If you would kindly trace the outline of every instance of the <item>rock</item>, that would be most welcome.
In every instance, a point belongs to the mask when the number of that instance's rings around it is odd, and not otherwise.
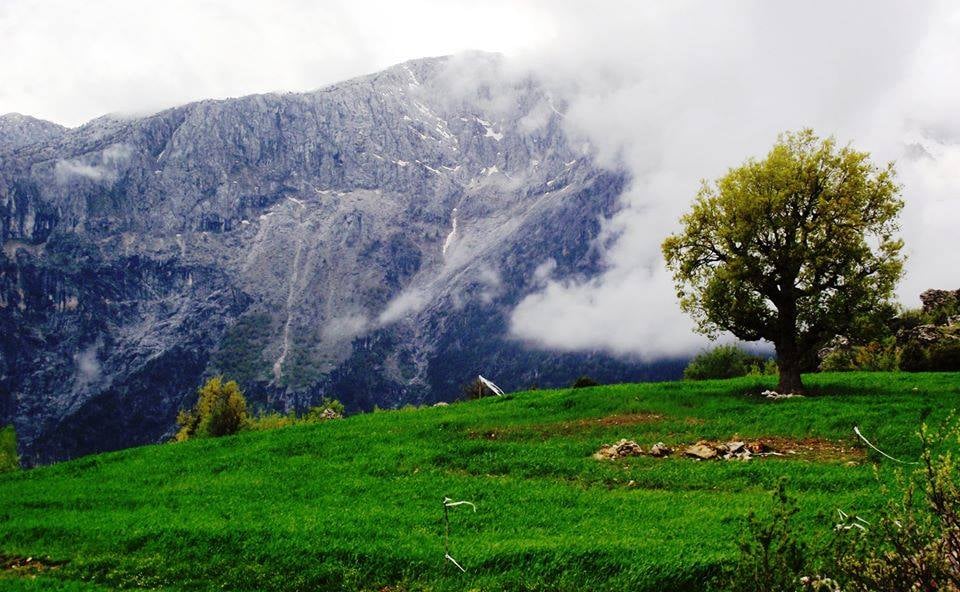
[[[342,419],[343,415],[330,408],[328,408],[323,410],[320,415],[320,419],[325,420],[338,419]]]
[[[643,454],[642,448],[635,442],[630,440],[622,439],[616,443],[602,446],[593,456],[600,460],[615,460],[621,458],[632,456],[638,456]]]
[[[660,458],[668,456],[674,451],[662,442],[658,442],[650,448],[649,455],[656,458]]]
[[[684,455],[701,460],[709,460],[717,458],[720,455],[718,451],[706,441],[700,441],[695,444],[686,448],[684,451]]]
[[[949,290],[929,289],[920,294],[923,312],[935,314],[945,309],[955,308],[960,300],[960,290]]]
[[[449,406],[449,403],[444,401],[441,401],[434,404],[433,407],[445,407]]]
[[[803,398],[803,395],[795,393],[784,393],[782,394],[772,390],[766,390],[761,393],[761,395],[768,399],[775,400],[787,399],[792,398]]]
[[[734,442],[729,442],[725,445],[727,452],[733,454],[737,454],[744,451],[746,448],[746,443],[741,441],[732,441]]]

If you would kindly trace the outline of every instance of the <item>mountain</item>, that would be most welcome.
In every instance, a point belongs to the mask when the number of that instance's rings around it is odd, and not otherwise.
[[[603,380],[644,380],[678,375],[679,361],[651,364],[594,353],[562,353],[531,348],[509,335],[509,316],[515,305],[549,278],[583,278],[599,272],[603,264],[595,244],[602,218],[613,213],[627,179],[624,172],[597,167],[585,146],[567,136],[563,124],[564,103],[532,79],[500,76],[497,57],[476,55],[470,60],[425,58],[309,93],[272,94],[197,102],[140,118],[101,117],[73,130],[28,126],[0,147],[0,421],[16,424],[26,461],[34,464],[155,441],[170,436],[178,409],[191,404],[201,379],[216,372],[239,380],[256,407],[300,410],[324,396],[338,397],[351,411],[456,398],[462,384],[481,372],[507,388],[565,384],[581,373]]]
[[[56,138],[67,132],[67,128],[55,123],[15,113],[11,113],[0,116],[0,152],[10,150]]]

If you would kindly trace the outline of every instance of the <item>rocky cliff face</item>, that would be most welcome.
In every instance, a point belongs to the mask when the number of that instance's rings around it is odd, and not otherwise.
[[[71,131],[43,125],[0,126],[0,422],[15,422],[28,461],[41,462],[162,439],[171,433],[178,408],[191,403],[202,377],[219,371],[241,382],[257,406],[300,409],[323,396],[338,397],[352,410],[451,399],[460,385],[481,371],[507,388],[562,384],[584,372],[608,380],[656,378],[679,372],[677,363],[646,366],[597,354],[557,353],[528,348],[508,336],[509,311],[549,275],[567,278],[595,273],[602,264],[593,244],[602,217],[612,213],[625,182],[623,173],[596,168],[585,147],[573,145],[562,130],[562,103],[528,79],[496,90],[482,84],[464,92],[441,58],[414,61],[311,93],[265,95],[190,104],[138,119],[100,118]]]

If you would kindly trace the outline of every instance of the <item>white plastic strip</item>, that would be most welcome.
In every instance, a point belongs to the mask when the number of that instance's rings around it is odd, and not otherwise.
[[[504,391],[499,387],[491,381],[487,379],[481,375],[478,375],[478,379],[498,396],[504,396]]]
[[[909,462],[898,459],[889,455],[878,448],[863,436],[858,426],[854,426],[854,431],[858,437],[864,441],[868,446],[885,457],[896,462],[903,464],[912,465],[917,465],[921,463],[917,462]]]

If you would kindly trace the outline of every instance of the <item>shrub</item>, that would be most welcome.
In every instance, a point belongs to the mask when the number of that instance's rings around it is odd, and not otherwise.
[[[20,466],[20,461],[18,451],[16,433],[14,427],[11,425],[0,429],[0,473],[19,470]]]
[[[847,534],[838,541],[837,572],[845,584],[844,590],[855,592],[899,592],[911,590],[940,590],[952,592],[960,590],[960,472],[948,448],[960,443],[960,431],[955,421],[935,437],[924,425],[919,432],[923,448],[920,465],[912,474],[901,475],[899,480],[902,496],[892,499],[880,518],[863,529],[840,529]],[[936,448],[942,449],[938,454],[933,453]]]
[[[319,405],[311,407],[308,411],[302,418],[304,422],[308,423],[343,417],[345,413],[345,406],[339,400],[323,397]]]
[[[720,379],[737,377],[747,375],[753,371],[757,373],[766,373],[768,366],[768,359],[749,354],[740,347],[733,345],[722,345],[710,350],[702,352],[692,359],[684,371],[684,378],[691,380]]]
[[[599,383],[589,377],[584,375],[579,377],[572,383],[571,388],[577,389],[580,388],[585,388],[599,386]]]
[[[322,421],[342,418],[345,412],[345,407],[339,400],[324,397],[319,405],[310,408],[306,413],[299,415],[294,411],[284,414],[275,411],[262,413],[248,420],[244,429],[255,431],[264,431],[296,425],[316,423]]]
[[[960,342],[948,342],[938,344],[932,347],[929,352],[929,369],[936,371],[960,371]]]
[[[864,345],[857,345],[837,348],[829,352],[823,359],[820,365],[821,371],[893,371],[899,369],[898,352],[894,338],[888,338],[881,341],[874,341]]]
[[[795,592],[809,562],[808,548],[798,537],[792,520],[798,509],[795,501],[786,494],[786,480],[781,478],[773,495],[773,506],[770,518],[760,519],[751,511],[740,542],[740,558],[727,583],[726,588],[740,592]]]
[[[234,434],[241,430],[248,421],[248,417],[246,401],[236,381],[223,382],[223,377],[215,376],[207,381],[198,391],[198,401],[191,411],[181,411],[177,420],[180,427],[175,439],[180,441],[195,437],[216,437]]]
[[[927,350],[917,343],[911,342],[903,347],[900,354],[899,366],[901,370],[911,372],[928,371],[930,364]]]

